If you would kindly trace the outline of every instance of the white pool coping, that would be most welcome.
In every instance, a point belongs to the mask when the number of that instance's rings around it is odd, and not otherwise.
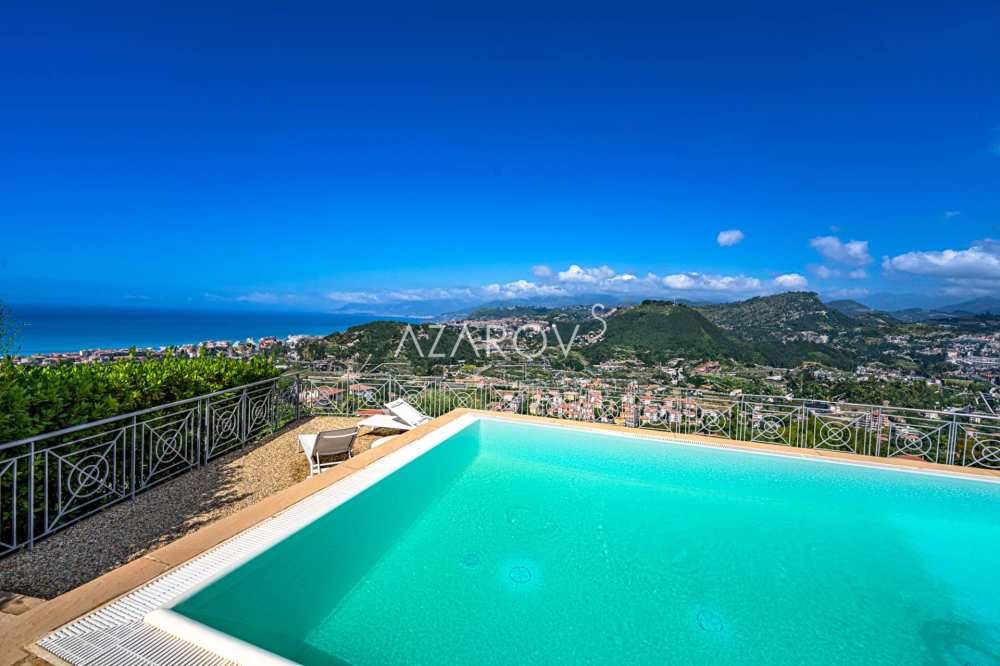
[[[496,420],[538,428],[570,429],[611,437],[635,439],[744,454],[753,454],[833,464],[1000,484],[1000,479],[916,468],[871,461],[856,461],[779,451],[670,438],[670,433],[623,431],[590,427],[585,423],[550,424],[490,414],[467,413],[306,498],[115,601],[68,624],[37,642],[40,647],[73,665],[121,664],[132,663],[148,666],[169,666],[182,662],[192,666],[232,664],[259,664],[263,666],[285,666],[296,663],[177,613],[171,609],[214,582],[403,467],[479,420]]]
[[[253,558],[421,456],[479,419],[476,414],[465,414],[304,499],[132,592],[62,627],[38,642],[38,646],[70,664],[84,666],[134,664],[145,666],[173,666],[180,663],[190,666],[241,664],[269,666],[286,666],[294,662],[177,613],[172,608]]]

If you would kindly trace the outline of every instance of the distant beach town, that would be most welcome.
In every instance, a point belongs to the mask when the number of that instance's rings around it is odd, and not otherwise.
[[[304,343],[319,339],[323,336],[296,334],[281,338],[273,336],[262,337],[258,339],[250,338],[241,341],[211,340],[188,344],[169,346],[137,348],[107,348],[85,349],[73,352],[54,352],[15,356],[14,363],[21,365],[47,365],[110,362],[132,358],[137,359],[150,359],[164,357],[169,355],[194,358],[204,354],[234,358],[247,358],[263,353],[280,352],[289,360],[298,360],[296,349]]]

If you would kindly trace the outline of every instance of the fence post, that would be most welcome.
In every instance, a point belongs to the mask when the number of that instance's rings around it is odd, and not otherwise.
[[[270,393],[269,403],[270,403],[272,426],[272,432],[276,431],[278,427],[278,398],[279,396],[278,381],[276,378],[270,385],[269,389]]]
[[[212,434],[210,413],[211,407],[211,398],[205,398],[204,405],[202,431],[201,464],[206,463],[209,458],[211,447],[211,438]],[[201,410],[199,405],[199,412]]]
[[[948,445],[946,457],[947,464],[955,464],[957,453],[958,425],[958,414],[953,415],[952,421],[949,427]]]
[[[136,495],[136,488],[137,472],[136,468],[137,462],[137,417],[133,416],[131,420],[131,425],[130,480],[130,494],[133,500]]]
[[[28,480],[27,534],[29,550],[33,549],[34,539],[35,486],[34,482],[35,450],[35,441],[31,441],[29,445]],[[14,495],[13,534],[12,542],[16,545],[17,541],[16,507],[17,503],[16,494]],[[16,481],[17,470],[15,465],[14,470],[14,477]]]
[[[300,376],[296,373],[294,380],[294,395],[295,417],[295,421],[297,421],[301,418],[300,383]]]
[[[239,401],[237,418],[240,425],[240,449],[244,447],[248,437],[249,403],[247,390],[243,388]]]
[[[872,425],[872,430],[868,441],[868,445],[865,454],[870,455],[879,456],[881,452],[881,441],[885,417],[884,412],[884,408],[878,409],[878,415]]]
[[[731,438],[737,440],[747,439],[752,441],[752,431],[749,437],[746,437],[746,422],[747,424],[745,398],[742,392],[738,397],[735,407],[735,411],[729,420],[732,433]]]

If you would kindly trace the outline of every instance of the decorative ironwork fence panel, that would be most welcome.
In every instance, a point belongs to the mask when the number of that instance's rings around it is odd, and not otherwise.
[[[0,556],[31,544],[78,521],[203,464],[212,459],[270,433],[299,415],[295,377],[281,377],[82,425],[0,446]]]
[[[129,427],[125,426],[96,435],[89,436],[42,450],[33,462],[35,468],[41,464],[43,480],[41,486],[36,478],[34,491],[41,489],[42,511],[41,532],[47,533],[66,526],[101,509],[106,505],[126,498],[130,492],[129,451]]]
[[[925,410],[794,399],[772,396],[733,395],[667,387],[563,386],[481,379],[464,380],[377,374],[303,374],[297,393],[303,413],[351,416],[381,409],[388,402],[402,397],[432,417],[460,407],[629,426],[794,447],[824,449],[881,457],[906,457],[938,463],[1000,468],[1000,418],[982,414],[939,414]]]
[[[200,462],[198,443],[198,430],[201,423],[200,414],[200,404],[196,403],[165,414],[152,414],[149,418],[137,419],[131,426],[134,437],[134,491],[138,492],[198,466]]]
[[[282,425],[307,415],[364,416],[401,397],[433,418],[458,408],[533,415],[805,448],[824,449],[885,458],[903,457],[938,463],[1000,469],[1000,419],[994,415],[939,412],[883,406],[807,401],[775,396],[734,395],[664,386],[565,383],[557,384],[379,374],[330,373],[316,368],[0,446],[0,557],[73,523],[277,430]]]
[[[862,454],[868,451],[869,425],[872,413],[867,409],[858,410],[852,409],[834,412],[811,409],[808,414],[803,441],[803,445],[817,449],[823,449]]]
[[[877,456],[917,458],[930,462],[948,464],[950,440],[955,424],[953,420],[935,420],[914,416],[897,416],[887,414],[882,416],[880,426],[875,434],[876,438],[869,452]]]
[[[977,417],[963,419],[954,423],[953,442],[953,453],[949,462],[966,466],[975,466],[996,469],[1000,469],[1000,423]]]

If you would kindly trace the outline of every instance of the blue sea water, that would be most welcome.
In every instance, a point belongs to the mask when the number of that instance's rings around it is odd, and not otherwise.
[[[389,318],[361,315],[297,312],[268,312],[90,307],[73,307],[41,305],[8,305],[7,309],[12,327],[15,331],[15,353],[23,355],[57,352],[75,352],[83,349],[135,347],[139,348],[186,344],[209,340],[240,340],[270,336],[283,337],[294,334],[324,335],[373,320]]]
[[[472,426],[177,605],[174,611],[302,664],[850,664],[996,664],[1000,658],[1000,605],[990,577],[1000,566],[1000,484],[658,442],[485,419]]]

